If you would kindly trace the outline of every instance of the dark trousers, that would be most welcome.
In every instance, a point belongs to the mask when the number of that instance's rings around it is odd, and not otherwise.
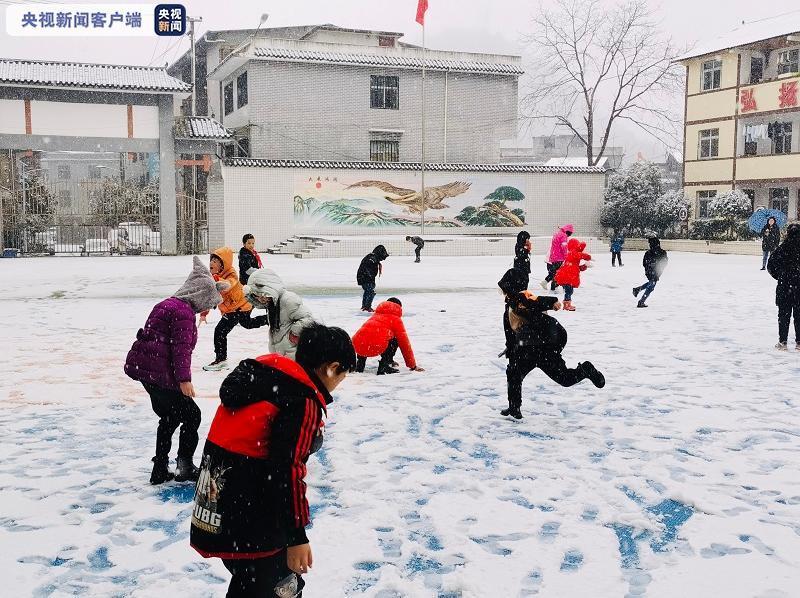
[[[387,367],[391,366],[398,348],[398,341],[392,337],[386,350],[381,354],[379,364],[379,371]],[[365,368],[367,357],[357,356],[356,372],[363,372]]]
[[[639,301],[640,303],[644,303],[653,291],[657,285],[657,281],[649,281],[637,288],[645,291],[641,297]]]
[[[269,320],[267,315],[258,316],[254,318],[251,317],[252,311],[237,311],[224,314],[216,326],[214,332],[214,348],[217,361],[227,359],[227,335],[237,324],[246,329],[252,329],[267,325]]]
[[[612,268],[615,264],[615,260],[618,261],[619,265],[622,266],[621,253],[621,251],[612,251]]]
[[[361,285],[363,291],[362,304],[362,308],[371,308],[373,299],[376,295],[375,290],[375,282],[371,283],[365,283]]]
[[[570,285],[563,285],[564,291],[564,300],[567,301],[571,301],[573,295],[574,289],[574,287]]]
[[[544,281],[551,282],[551,290],[555,290],[559,286],[554,280],[555,275],[558,270],[563,264],[563,262],[556,262],[552,263],[548,263],[547,266],[548,274]]]
[[[770,256],[770,250],[762,250],[762,269],[766,269],[767,264]]]
[[[305,583],[301,576],[297,575],[288,568],[286,551],[281,551],[275,555],[267,557],[254,559],[221,559],[224,565],[232,575],[226,598],[270,598],[279,597],[300,598]],[[288,586],[292,581],[292,577],[296,580],[298,593],[276,593],[276,587],[283,582]]]
[[[787,343],[790,320],[793,314],[794,320],[795,342],[800,344],[800,306],[789,304],[780,304],[778,307],[779,342],[783,343]]]
[[[198,430],[201,420],[201,411],[192,398],[184,396],[179,390],[166,389],[147,383],[142,383],[151,398],[152,409],[159,417],[156,439],[156,460],[164,463],[168,462],[172,443],[172,437],[176,429],[181,426],[179,440],[178,457],[192,458],[198,443]]]
[[[552,349],[538,349],[533,351],[517,350],[510,359],[506,370],[508,389],[508,397],[509,405],[517,408],[521,407],[522,397],[522,387],[524,378],[534,369],[538,367],[549,377],[561,386],[569,387],[583,380],[586,376],[580,368],[571,369],[567,367],[560,352]]]
[[[421,251],[424,245],[425,244],[421,245],[417,245],[415,251],[416,258],[415,262],[419,262],[421,261],[420,254],[421,256]]]

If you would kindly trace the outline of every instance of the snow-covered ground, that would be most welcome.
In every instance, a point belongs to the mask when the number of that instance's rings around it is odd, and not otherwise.
[[[637,310],[629,288],[642,282],[641,253],[625,253],[626,267],[611,269],[609,255],[601,255],[574,296],[578,312],[556,314],[570,333],[564,356],[570,365],[589,358],[606,374],[607,386],[599,391],[586,382],[569,389],[558,387],[537,370],[525,382],[522,422],[500,417],[505,395],[501,298],[495,287],[510,258],[389,258],[378,287],[380,300],[397,293],[404,301],[406,324],[424,372],[375,377],[375,359],[343,383],[330,410],[325,448],[309,462],[313,527],[309,532],[315,559],[305,596],[444,597],[544,596],[553,597],[792,597],[800,593],[800,416],[797,411],[800,352],[777,353],[774,284],[755,257],[674,254],[647,310]],[[156,422],[144,390],[121,372],[124,356],[153,304],[175,291],[189,270],[190,257],[0,259],[3,358],[0,364],[0,568],[3,596],[224,596],[229,576],[219,561],[202,559],[187,545],[192,484],[148,485]],[[303,260],[266,255],[265,259],[325,322],[354,332],[364,319],[354,281],[357,259]],[[212,325],[202,327],[192,369],[203,415],[201,446],[218,401],[216,393],[225,372],[205,373],[199,367],[212,358]],[[266,333],[235,329],[228,338],[233,361],[266,352]],[[532,261],[537,275],[545,270],[540,256]]]

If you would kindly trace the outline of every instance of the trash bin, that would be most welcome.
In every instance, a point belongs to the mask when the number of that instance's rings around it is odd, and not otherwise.
[[[15,258],[19,257],[19,253],[20,253],[19,249],[11,248],[4,248],[3,250],[2,257],[5,258]]]

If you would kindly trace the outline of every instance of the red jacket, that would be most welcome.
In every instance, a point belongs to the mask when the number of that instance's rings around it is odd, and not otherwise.
[[[556,273],[555,282],[560,285],[568,285],[577,288],[580,286],[580,272],[586,270],[586,265],[580,264],[581,260],[591,261],[591,255],[582,251],[586,248],[586,243],[582,242],[575,238],[570,238],[567,244],[568,253],[563,264]]]
[[[387,349],[391,339],[396,339],[405,361],[406,366],[412,369],[416,368],[416,363],[409,339],[402,320],[402,307],[394,302],[386,301],[378,305],[374,313],[351,338],[357,355],[364,357],[374,357],[382,354]]]

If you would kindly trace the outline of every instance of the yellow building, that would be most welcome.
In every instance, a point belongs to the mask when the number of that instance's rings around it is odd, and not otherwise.
[[[754,207],[762,206],[783,210],[791,220],[798,220],[800,211],[800,13],[796,13],[747,24],[717,40],[703,45],[678,59],[686,70],[684,145],[684,191],[693,204],[693,218],[704,218],[709,215],[708,204],[713,197],[732,189],[743,190],[753,201]]]

